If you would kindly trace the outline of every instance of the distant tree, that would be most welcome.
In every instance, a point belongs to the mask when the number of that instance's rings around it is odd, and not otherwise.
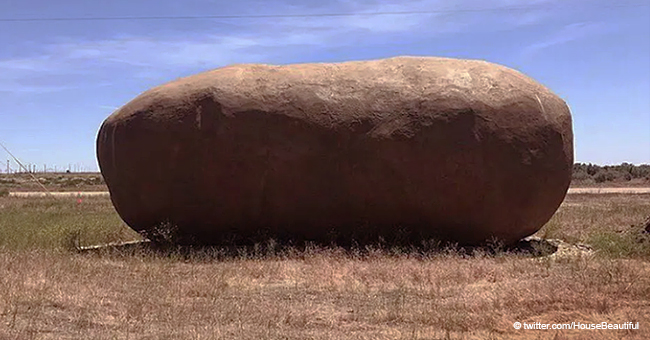
[[[609,165],[601,166],[589,163],[575,163],[573,167],[573,175],[572,179],[575,181],[587,182],[592,181],[599,183],[615,181],[629,181],[633,179],[641,179],[650,180],[650,164],[635,165],[630,163],[625,162],[618,165]]]
[[[639,165],[641,166],[636,166],[632,168],[631,168],[629,172],[633,179],[634,178],[646,178],[650,176],[650,165]]]
[[[599,183],[613,181],[617,178],[619,174],[615,171],[611,169],[601,169],[595,174],[593,178],[594,178],[595,182]]]
[[[594,176],[600,169],[600,166],[589,163],[589,164],[587,167],[587,172],[590,176]]]
[[[579,169],[573,171],[572,179],[575,180],[581,181],[590,180],[591,178],[587,172],[583,169]]]

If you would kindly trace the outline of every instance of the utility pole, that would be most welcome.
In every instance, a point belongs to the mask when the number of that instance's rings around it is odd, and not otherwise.
[[[6,173],[9,174],[10,172],[10,160],[7,160],[6,163]]]

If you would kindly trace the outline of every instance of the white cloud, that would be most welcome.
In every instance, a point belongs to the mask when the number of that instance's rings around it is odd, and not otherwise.
[[[543,40],[527,46],[522,52],[522,56],[526,57],[530,57],[539,52],[557,45],[563,44],[582,39],[591,36],[595,34],[604,32],[609,29],[605,24],[597,22],[584,22],[582,23],[575,23],[565,26]]]
[[[24,70],[31,71],[40,69],[43,64],[42,58],[26,58],[22,59],[12,59],[0,60],[0,69],[7,70],[17,70],[15,71]]]
[[[205,68],[213,68],[236,62],[262,62],[273,56],[290,53],[287,49],[293,46],[309,47],[313,50],[356,44],[363,40],[381,39],[384,34],[400,35],[405,38],[418,37],[429,37],[473,30],[503,30],[533,24],[545,19],[549,15],[548,6],[560,0],[496,0],[489,3],[477,0],[462,0],[451,2],[444,0],[419,0],[404,2],[397,0],[379,1],[341,1],[330,11],[321,7],[320,12],[329,13],[338,12],[362,14],[382,12],[431,11],[442,11],[438,13],[399,15],[371,15],[320,17],[275,18],[267,20],[252,20],[250,26],[227,32],[185,32],[172,36],[145,36],[133,35],[101,40],[51,43],[43,46],[38,56],[0,60],[0,91],[38,91],[65,90],[74,84],[50,84],[46,86],[40,83],[39,77],[50,76],[65,77],[71,75],[89,77],[127,68],[132,76],[156,78],[173,70]],[[314,10],[287,4],[274,5],[274,13],[314,13]],[[533,6],[530,10],[473,12],[453,13],[449,11],[468,9],[493,9],[513,6]],[[538,50],[559,42],[550,41],[529,48]]]
[[[114,111],[120,108],[116,106],[106,105],[98,105],[97,107],[101,109],[106,110]]]
[[[339,6],[344,13],[357,14],[349,16],[317,17],[303,18],[281,18],[274,22],[274,26],[287,30],[311,30],[322,29],[318,34],[322,37],[340,36],[346,34],[374,34],[408,32],[414,33],[419,31],[428,35],[459,32],[469,29],[474,29],[488,22],[497,21],[501,26],[496,29],[511,28],[536,23],[548,16],[549,4],[560,3],[560,0],[493,0],[487,5],[485,1],[475,0],[460,0],[452,2],[445,0],[413,0],[408,2],[397,0],[369,1],[339,1]],[[394,13],[403,12],[410,12],[413,14],[374,15],[386,12]],[[283,12],[292,13],[296,11],[294,6],[287,6]],[[493,25],[488,25],[480,28],[490,30],[495,29]],[[276,11],[281,12],[281,8],[276,7]]]
[[[63,85],[59,86],[51,85],[27,85],[4,81],[0,81],[0,93],[4,92],[15,93],[44,93],[57,92],[79,88],[76,86],[71,86]]]

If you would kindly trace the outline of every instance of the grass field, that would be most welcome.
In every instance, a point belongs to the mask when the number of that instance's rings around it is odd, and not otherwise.
[[[50,191],[105,191],[107,188],[100,173],[37,173],[31,174],[27,173],[7,174],[0,174],[0,191],[4,190],[12,192],[29,191],[43,191],[46,189]]]
[[[107,198],[29,198],[0,198],[0,298],[0,339],[495,339],[650,339],[650,242],[633,227],[650,215],[650,195],[570,195],[549,223],[536,236],[561,239],[572,244],[588,243],[596,252],[536,258],[502,251],[491,255],[481,250],[466,256],[452,248],[435,251],[377,248],[353,250],[331,247],[242,249],[234,255],[222,256],[199,252],[188,255],[142,251],[120,254],[79,254],[71,250],[78,246],[139,239],[138,235],[123,225]],[[552,323],[609,323],[639,322],[639,330],[514,330],[514,321]]]
[[[97,172],[92,173],[33,173],[35,174],[22,173],[12,174],[0,173],[0,197],[5,192],[35,192],[47,190],[57,192],[84,191],[107,191],[108,189],[101,174]],[[570,185],[575,188],[591,188],[646,187],[650,187],[650,179],[646,178],[636,178],[629,180],[618,178],[617,180],[601,182],[596,182],[591,179],[574,180]]]

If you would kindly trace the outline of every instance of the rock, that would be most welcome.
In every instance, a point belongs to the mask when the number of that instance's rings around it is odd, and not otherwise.
[[[570,110],[564,101],[545,87],[515,70],[487,62],[429,57],[398,57],[389,59],[332,64],[264,65],[235,65],[187,77],[148,90],[105,119],[97,138],[97,158],[116,210],[128,225],[138,231],[150,231],[164,223],[174,225],[180,243],[206,243],[247,240],[254,236],[346,242],[351,240],[402,239],[414,242],[431,237],[472,245],[494,238],[510,244],[537,231],[549,220],[563,200],[570,183],[573,163],[573,137]]]
[[[593,257],[596,252],[589,244],[580,243],[572,244],[559,239],[542,239],[538,237],[533,236],[523,239],[528,242],[535,248],[533,254],[537,258],[541,260],[546,259],[558,260],[559,259]]]

